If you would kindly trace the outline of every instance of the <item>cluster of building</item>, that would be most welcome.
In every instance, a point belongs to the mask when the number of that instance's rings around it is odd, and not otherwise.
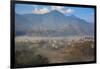
[[[94,38],[88,37],[80,37],[82,38],[78,38],[74,39],[76,38],[72,39],[48,39],[38,40],[40,39],[35,40],[31,40],[25,39],[22,41],[20,42],[31,42],[32,44],[32,46],[38,46],[52,48],[57,49],[65,47],[74,47],[74,43],[80,43],[80,44],[85,42],[86,41],[90,41],[94,42]],[[94,48],[94,44],[92,42],[91,47]]]

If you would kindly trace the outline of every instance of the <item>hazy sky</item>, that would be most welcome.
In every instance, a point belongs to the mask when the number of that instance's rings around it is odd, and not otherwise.
[[[38,14],[44,14],[49,12],[53,10],[56,10],[66,15],[74,15],[78,17],[87,21],[87,22],[91,22],[94,23],[94,9],[92,8],[85,8],[81,7],[83,8],[78,7],[74,7],[62,6],[52,6],[48,5],[50,6],[40,5],[35,5],[21,4],[16,4],[15,8],[15,12],[18,14],[33,14],[31,13]]]

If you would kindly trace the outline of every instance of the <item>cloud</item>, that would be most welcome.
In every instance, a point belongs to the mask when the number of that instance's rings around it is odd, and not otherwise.
[[[64,8],[66,7],[58,6],[51,6],[51,10],[55,10],[59,11],[64,14],[70,14],[74,12],[74,10],[70,8],[66,9]]]
[[[48,13],[50,11],[46,8],[39,9],[35,8],[36,9],[32,10],[32,13],[37,14],[41,14]]]
[[[40,9],[40,11],[42,14],[47,13],[50,11],[46,8],[42,8],[44,9]]]
[[[65,7],[59,6],[51,6],[51,10],[60,10],[64,8]]]
[[[74,10],[70,8],[69,8],[65,10],[62,10],[63,13],[70,14],[74,12]]]
[[[56,10],[64,14],[70,14],[74,12],[74,10],[70,8],[66,8],[62,6],[51,6],[51,8],[43,7],[40,9],[37,7],[34,8],[34,10],[32,10],[32,13],[37,14],[44,14],[54,10]]]

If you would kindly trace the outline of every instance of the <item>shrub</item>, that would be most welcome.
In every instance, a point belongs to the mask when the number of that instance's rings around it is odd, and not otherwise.
[[[15,67],[23,67],[34,66],[38,65],[47,64],[49,62],[47,58],[39,54],[35,54],[35,52],[28,50],[16,50],[15,55]]]

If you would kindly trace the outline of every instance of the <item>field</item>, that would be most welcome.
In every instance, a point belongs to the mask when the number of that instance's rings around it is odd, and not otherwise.
[[[16,37],[15,40],[15,65],[16,67],[20,67],[33,66],[46,64],[57,63],[63,63],[78,62],[83,62],[94,61],[94,56],[95,58],[94,53],[95,47],[94,38],[92,37],[72,37],[66,38],[62,37],[56,38],[58,37],[51,37],[53,38],[47,37],[42,38],[40,37],[29,37],[23,36],[25,37]]]

